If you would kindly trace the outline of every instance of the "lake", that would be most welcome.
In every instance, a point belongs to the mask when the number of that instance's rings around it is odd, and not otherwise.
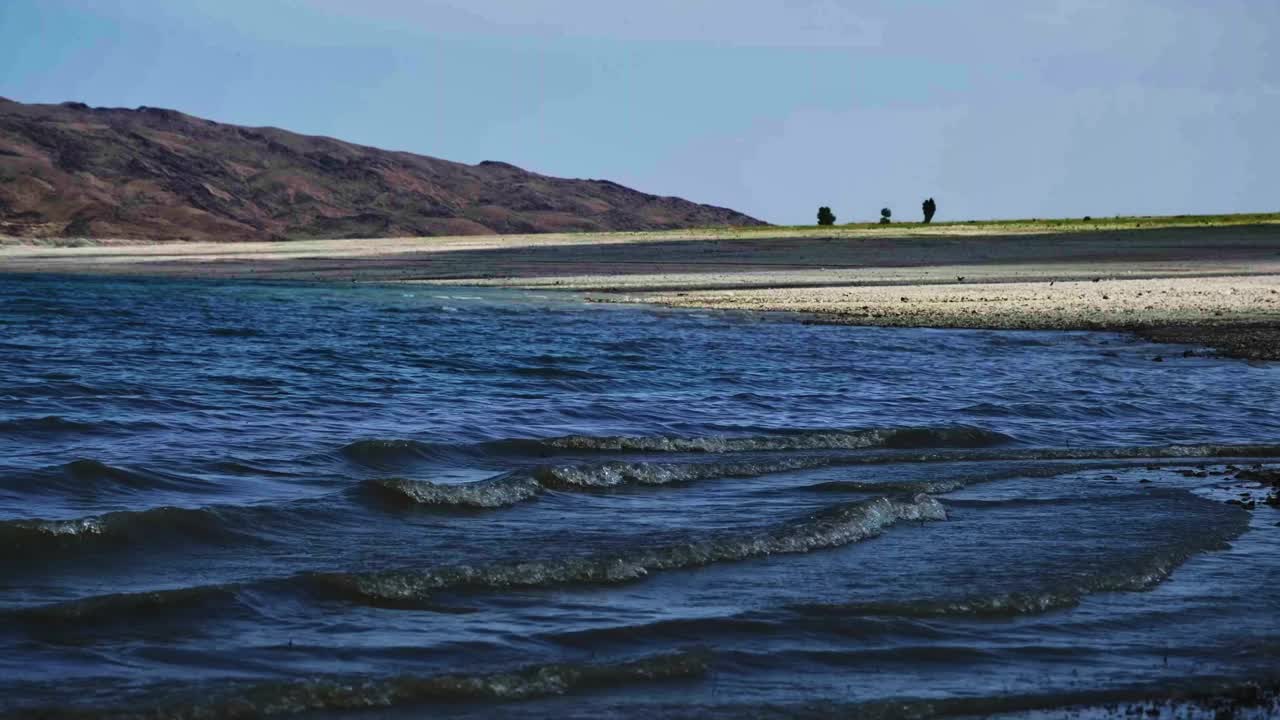
[[[1244,509],[1250,469],[1280,462],[1280,378],[1275,367],[1211,358],[1114,334],[863,328],[806,324],[791,318],[594,305],[572,295],[409,285],[285,284],[4,276],[0,289],[0,712],[222,717],[279,714],[479,717],[830,716],[922,717],[1011,713],[1166,696],[1274,680],[1280,651],[1280,512],[1263,504]]]

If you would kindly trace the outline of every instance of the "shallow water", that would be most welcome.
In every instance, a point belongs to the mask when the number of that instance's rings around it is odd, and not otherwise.
[[[1224,503],[1240,491],[1225,467],[1280,461],[1280,379],[1275,368],[1199,357],[1109,334],[875,329],[809,325],[774,318],[595,306],[564,296],[412,286],[285,285],[3,277],[0,297],[0,711],[152,710],[161,716],[287,713],[494,714],[614,716],[869,713],[885,717],[978,714],[1195,690],[1275,677],[1280,646],[1280,513]]]

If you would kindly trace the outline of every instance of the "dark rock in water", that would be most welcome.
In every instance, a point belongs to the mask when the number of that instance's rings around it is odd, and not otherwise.
[[[1151,359],[1155,362],[1164,362],[1164,360],[1162,356],[1156,356]]]
[[[1114,481],[1118,480],[1118,477],[1114,475],[1105,475],[1100,479],[1107,481]]]
[[[1204,345],[1211,347],[1217,355],[1255,361],[1280,360],[1280,322],[1264,322],[1205,324],[1201,323],[1158,327],[1138,328],[1133,331],[1142,338],[1158,342]]]
[[[1144,478],[1144,479],[1139,480],[1139,483],[1142,484],[1150,483],[1153,482],[1149,479]]]
[[[1280,487],[1280,470],[1272,469],[1251,469],[1249,470],[1241,470],[1235,475],[1235,479],[1257,482],[1277,487]]]

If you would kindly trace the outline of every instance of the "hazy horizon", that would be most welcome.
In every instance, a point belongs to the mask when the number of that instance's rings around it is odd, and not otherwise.
[[[163,106],[221,122],[268,126],[470,163],[496,159],[549,175],[610,179],[643,191],[729,207],[777,224],[812,223],[818,205],[831,205],[840,223],[873,220],[885,205],[900,219],[917,219],[922,198],[938,198],[938,219],[1277,211],[1280,147],[1270,136],[1280,105],[1273,37],[1280,29],[1280,7],[1232,1],[1205,8],[1190,2],[990,2],[960,7],[933,2],[768,1],[727,14],[717,3],[662,0],[638,9],[567,0],[530,4],[482,1],[369,2],[357,8],[332,0],[273,2],[115,3],[14,0],[0,6],[0,38],[12,52],[0,69],[0,96],[23,102],[78,101],[105,107]]]

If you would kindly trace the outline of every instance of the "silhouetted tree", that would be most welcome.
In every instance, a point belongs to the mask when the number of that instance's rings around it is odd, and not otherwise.
[[[826,226],[835,225],[836,217],[828,206],[822,206],[818,209],[817,216],[817,221],[820,226]]]
[[[882,208],[881,213],[880,224],[887,224],[891,223],[891,217],[892,213],[889,208]]]
[[[924,216],[924,223],[926,224],[930,223],[936,211],[936,204],[933,198],[930,197],[922,203],[922,209]]]

